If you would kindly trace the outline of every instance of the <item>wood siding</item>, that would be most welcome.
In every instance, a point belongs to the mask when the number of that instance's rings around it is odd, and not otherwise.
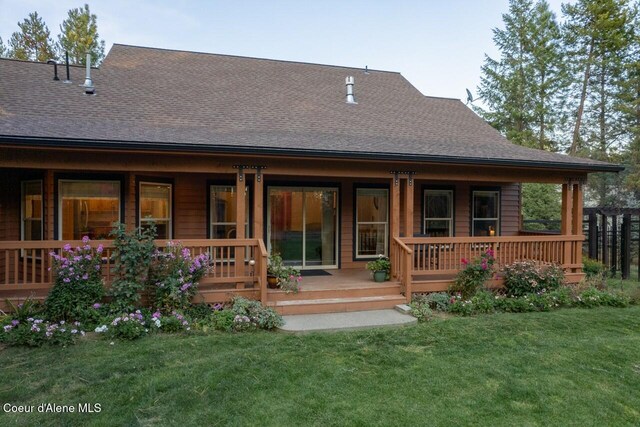
[[[155,179],[173,182],[173,239],[204,239],[208,237],[209,218],[207,214],[208,184],[217,182],[224,183],[232,182],[236,177],[231,174],[161,173],[131,171],[123,173],[125,190],[124,213],[125,221],[129,230],[136,226],[138,214],[136,201],[138,181],[151,180]],[[455,182],[415,180],[413,186],[414,208],[413,216],[414,234],[422,233],[423,211],[422,189],[424,185],[453,186],[455,190],[455,235],[459,237],[469,236],[470,223],[471,187],[501,186],[501,230],[503,236],[513,236],[518,234],[520,219],[520,185],[515,183],[498,184],[489,182]],[[354,261],[354,188],[358,186],[389,186],[393,184],[392,178],[358,178],[306,177],[302,179],[298,176],[271,176],[267,174],[263,177],[265,193],[270,185],[303,185],[324,184],[340,187],[340,201],[339,264],[341,268],[364,268],[365,261]],[[54,222],[57,218],[54,209],[54,173],[59,171],[37,171],[2,169],[3,188],[0,194],[0,240],[20,240],[20,182],[24,179],[31,179],[35,176],[43,178],[44,196],[44,236],[50,241],[54,236]],[[401,193],[401,210],[404,206],[405,188]],[[247,174],[247,181],[250,186],[253,181],[253,175]],[[268,200],[265,196],[264,207],[266,211]],[[249,236],[265,238],[267,236]],[[251,211],[252,217],[257,214]]]

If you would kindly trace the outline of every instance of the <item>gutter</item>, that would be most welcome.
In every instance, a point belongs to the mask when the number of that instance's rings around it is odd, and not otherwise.
[[[154,143],[134,141],[99,140],[59,138],[29,137],[21,137],[0,135],[0,144],[39,147],[72,148],[81,149],[91,148],[102,149],[117,149],[154,150],[173,152],[196,153],[243,154],[254,154],[322,158],[358,159],[388,161],[424,162],[454,164],[501,166],[514,166],[540,168],[553,168],[576,171],[603,172],[619,172],[624,170],[624,166],[606,163],[594,165],[558,162],[548,162],[528,160],[498,159],[427,155],[412,155],[395,153],[370,153],[351,151],[291,149],[268,147],[244,147],[208,144],[172,143]]]

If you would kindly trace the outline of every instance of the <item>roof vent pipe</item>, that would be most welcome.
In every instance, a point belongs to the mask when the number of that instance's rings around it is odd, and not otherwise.
[[[91,78],[91,54],[87,52],[86,57],[86,75],[84,85],[86,95],[87,94],[93,94],[95,93],[95,89]]]
[[[46,62],[48,64],[53,64],[54,66],[54,76],[53,80],[55,81],[59,81],[57,69],[57,64],[55,60],[54,60],[51,59]]]
[[[66,79],[62,82],[67,83],[71,83],[70,76],[69,60],[68,51],[65,52],[65,56],[66,64],[65,62],[66,70]]]
[[[347,89],[346,102],[350,104],[356,104],[356,102],[354,96],[354,92],[353,88],[354,88],[355,81],[353,76],[350,76],[346,77],[346,87]]]

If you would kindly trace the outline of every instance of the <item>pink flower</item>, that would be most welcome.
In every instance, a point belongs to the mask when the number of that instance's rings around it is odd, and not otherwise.
[[[461,261],[462,264],[466,266],[469,262],[466,258],[462,258]]]
[[[82,237],[82,242],[86,244],[87,243],[89,242],[89,237],[86,235]]]
[[[71,251],[72,247],[71,245],[67,243],[63,246],[63,250],[68,252]]]

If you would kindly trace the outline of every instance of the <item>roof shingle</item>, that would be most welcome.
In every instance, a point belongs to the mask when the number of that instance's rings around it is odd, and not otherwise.
[[[53,80],[51,67],[44,64],[0,59],[0,135],[4,138],[33,138],[69,144],[79,141],[156,145],[183,149],[272,150],[283,152],[397,158],[418,160],[493,163],[532,164],[536,166],[591,170],[616,170],[615,165],[522,147],[512,144],[458,100],[424,96],[399,73],[313,64],[137,47],[115,44],[100,68],[92,70],[97,95],[88,97],[78,85],[84,82],[84,68],[72,67],[72,85]],[[355,76],[356,105],[345,103],[345,76]]]

